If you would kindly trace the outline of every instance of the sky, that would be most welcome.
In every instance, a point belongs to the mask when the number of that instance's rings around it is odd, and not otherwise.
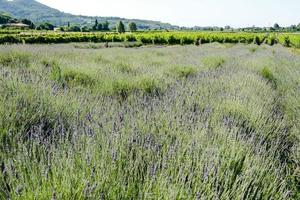
[[[95,16],[113,16],[134,19],[141,19],[156,20],[169,23],[176,25],[191,27],[192,26],[222,26],[229,25],[233,27],[266,26],[273,26],[274,22],[282,26],[287,26],[300,23],[300,0],[37,0],[40,2],[52,7],[68,13]]]

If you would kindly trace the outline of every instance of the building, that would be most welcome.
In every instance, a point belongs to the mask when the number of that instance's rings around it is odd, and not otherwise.
[[[21,23],[9,23],[7,24],[2,25],[2,27],[15,28],[21,28],[22,29],[31,27],[29,25]]]

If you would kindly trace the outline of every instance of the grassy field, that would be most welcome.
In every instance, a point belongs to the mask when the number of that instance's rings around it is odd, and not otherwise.
[[[209,43],[198,47],[194,45],[161,47],[157,46],[147,46],[131,48],[118,47],[103,49],[96,44],[86,43],[75,44],[71,43],[50,45],[0,45],[0,199],[184,199],[300,199],[300,154],[299,150],[300,114],[300,51],[280,46]]]

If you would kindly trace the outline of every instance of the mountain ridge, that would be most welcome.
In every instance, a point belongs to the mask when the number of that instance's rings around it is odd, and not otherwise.
[[[68,13],[63,12],[59,10],[48,6],[34,0],[0,0],[0,12],[8,13],[14,17],[21,19],[22,18],[26,18],[31,20],[35,23],[40,24],[38,23],[48,22],[53,24],[57,26],[61,26],[65,25],[69,22],[75,25],[81,25],[81,26],[93,24],[96,19],[99,21],[107,21],[110,23],[110,27],[114,27],[117,22],[121,20],[126,24],[130,22],[135,22],[139,29],[178,29],[179,26],[172,25],[168,23],[165,23],[157,21],[137,19],[129,19],[118,17],[109,17],[93,16],[75,15]]]

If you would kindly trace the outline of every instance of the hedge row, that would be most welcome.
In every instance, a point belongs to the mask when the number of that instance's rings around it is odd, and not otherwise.
[[[175,45],[173,44],[199,44],[215,42],[224,43],[253,43],[260,44],[264,42],[268,44],[272,45],[278,42],[284,44],[288,41],[287,38],[292,38],[291,44],[295,46],[299,44],[300,47],[300,36],[296,34],[292,35],[272,35],[257,33],[224,33],[220,32],[216,33],[210,32],[169,32],[147,33],[120,34],[110,33],[91,33],[87,34],[81,33],[58,33],[50,32],[52,33],[36,34],[38,33],[30,34],[0,34],[0,44],[11,43],[25,43],[32,44],[39,43],[43,44],[56,43],[85,42],[93,42],[97,43],[104,42],[118,42],[137,41],[146,44]]]

